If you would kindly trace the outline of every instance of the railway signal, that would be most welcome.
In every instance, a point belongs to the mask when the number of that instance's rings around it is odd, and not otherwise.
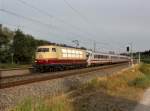
[[[128,45],[126,48],[127,52],[131,51],[130,50],[130,47]]]
[[[127,54],[128,53],[131,57],[131,66],[134,66],[133,59],[133,42],[132,42],[127,45],[130,45],[126,47]]]

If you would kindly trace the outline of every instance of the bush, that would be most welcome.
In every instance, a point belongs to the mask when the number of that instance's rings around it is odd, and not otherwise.
[[[150,64],[141,64],[139,69],[140,71],[143,75],[143,76],[137,78],[132,81],[129,82],[129,85],[141,88],[145,89],[146,88],[150,87]]]
[[[150,75],[150,64],[141,64],[140,68],[139,69],[141,72],[147,75]]]
[[[136,87],[143,88],[144,89],[149,87],[150,85],[150,78],[146,76],[138,78],[137,78],[129,83],[131,85]]]

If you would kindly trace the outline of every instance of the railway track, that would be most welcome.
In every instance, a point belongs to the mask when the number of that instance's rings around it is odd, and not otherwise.
[[[88,73],[94,71],[96,71],[104,69],[111,68],[123,65],[127,65],[129,63],[119,63],[121,64],[105,65],[106,66],[93,67],[81,69],[77,69],[64,71],[57,72],[41,73],[35,73],[24,75],[15,76],[9,77],[2,77],[0,83],[0,89],[1,89],[17,86],[31,83],[43,81],[48,80],[54,79],[61,78],[73,75],[82,74]]]
[[[29,68],[18,68],[4,69],[0,69],[0,78],[10,78],[8,77],[12,78],[10,77],[22,76],[26,75],[31,74],[31,73],[33,69],[32,67],[27,67]]]

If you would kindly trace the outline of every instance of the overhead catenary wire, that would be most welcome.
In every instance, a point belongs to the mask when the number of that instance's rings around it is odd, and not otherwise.
[[[93,41],[97,41],[93,39],[93,34],[92,34],[89,32],[85,32],[80,29],[80,28],[73,25],[67,22],[66,22],[63,20],[57,18],[43,10],[37,7],[32,6],[34,5],[28,4],[29,7],[31,7],[41,13],[43,13],[43,14],[48,16],[52,18],[55,18],[61,22],[62,22],[67,25],[68,25],[77,30],[81,30],[79,31],[83,33],[84,32],[85,33],[89,36],[91,37],[89,37],[85,36],[85,34],[84,35],[84,36],[77,34],[70,32],[71,33],[78,36],[83,37],[87,37],[85,38],[91,41],[92,40]],[[52,28],[54,28],[54,26],[50,24],[44,23],[42,21],[27,17],[23,15],[18,14],[14,12],[4,9],[1,9],[0,11],[2,11],[9,14],[19,17],[20,17],[29,21],[30,21],[46,26]],[[27,2],[21,2],[24,3],[26,6],[27,4]],[[24,1],[22,0],[17,0],[20,1]],[[102,43],[97,43],[100,44]]]
[[[30,18],[27,17],[13,12],[5,9],[0,9],[0,11],[10,14],[15,16],[20,17],[27,20],[34,22],[39,23],[43,25],[45,25],[49,27],[49,25],[37,20]],[[96,42],[99,44],[106,44],[104,43]],[[72,33],[71,31],[70,33]],[[79,34],[78,36],[80,36]]]
[[[66,25],[71,27],[72,28],[76,30],[81,31],[82,29],[72,24],[70,24],[70,23],[63,20],[59,18],[55,17],[53,17],[55,16],[41,9],[40,8],[30,4],[27,2],[23,0],[16,0],[19,2],[37,11],[38,11],[38,12],[50,17],[51,18],[52,18]],[[82,31],[83,34],[84,32],[84,36],[86,33],[87,36],[86,36],[86,39],[89,38],[90,41],[94,39],[92,38],[91,39],[91,35],[92,36],[94,35],[92,34],[91,33],[86,31]],[[76,13],[78,13],[79,15],[79,13],[77,10]],[[90,37],[89,37],[87,37],[88,36],[90,35]],[[82,16],[81,13],[80,16]],[[84,19],[84,17],[81,18]],[[75,11],[75,9],[73,10]]]
[[[87,19],[87,18],[76,9],[66,0],[63,0],[76,14],[78,14],[86,23]]]
[[[43,15],[49,16],[49,17],[54,19],[60,22],[66,24],[64,25],[68,25],[77,30],[82,30],[80,28],[73,25],[69,23],[64,21],[65,20],[59,19],[61,18],[53,17],[55,16],[51,14],[35,6],[30,4],[23,0],[16,0],[19,2],[33,9],[34,9],[40,13],[45,14]]]
[[[54,27],[52,25],[44,23],[36,19],[30,18],[20,14],[18,14],[9,10],[4,9],[0,9],[0,11],[14,16],[19,17],[20,17],[29,21],[37,23],[48,27]]]
[[[93,28],[93,24],[92,26],[90,22],[89,24],[88,18],[83,14],[71,5],[67,0],[63,0],[67,5],[69,7],[81,18],[82,18],[83,21],[89,26]],[[94,33],[94,35],[90,33],[88,33],[89,35],[94,36],[96,35]]]
[[[14,16],[23,18],[23,19],[33,22],[43,25],[49,28],[56,28],[63,31],[65,31],[63,29],[59,28],[57,28],[55,25],[55,27],[52,25],[44,23],[38,20],[27,17],[23,15],[18,14],[14,12],[4,9],[0,9],[0,11]],[[68,32],[68,33],[76,35],[81,36],[81,35],[71,32]],[[67,32],[67,31],[66,30],[66,32]],[[82,37],[83,37],[83,36],[82,35]]]
[[[32,30],[36,31],[36,33],[41,35],[41,33],[38,33],[41,31],[34,28],[32,28],[28,26],[24,25],[20,25],[19,28],[20,29],[21,28],[25,28],[30,29],[31,32],[31,30],[34,31]],[[58,34],[54,33],[42,32],[43,37],[44,36],[48,34],[51,34],[52,37],[52,35],[56,36],[60,36],[60,34],[56,33]],[[16,31],[18,29],[18,25],[7,23],[3,23],[7,26],[11,26],[15,28],[16,28]],[[65,41],[66,43],[70,43],[70,41],[69,41],[65,39],[66,40],[62,40]],[[81,41],[81,43],[89,43],[86,41]],[[101,43],[99,44],[104,46],[104,45],[108,43]],[[44,34],[44,35],[43,36],[43,34]],[[36,36],[37,36],[37,35],[36,34]],[[66,37],[66,36],[65,35],[65,37]],[[73,38],[73,40],[74,40],[74,39]],[[61,44],[62,44],[62,43],[61,42]]]
[[[30,4],[23,0],[18,0],[16,1],[20,2],[25,5],[29,7],[38,11],[39,12],[44,14],[45,15],[49,16],[51,18],[55,17],[54,16],[41,9]]]

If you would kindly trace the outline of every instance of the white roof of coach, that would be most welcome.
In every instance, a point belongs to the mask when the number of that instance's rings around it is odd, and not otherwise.
[[[112,56],[123,57],[129,57],[127,56],[126,56],[118,54],[111,54],[103,52],[95,52],[88,50],[87,51],[87,52],[95,54],[104,55]]]

